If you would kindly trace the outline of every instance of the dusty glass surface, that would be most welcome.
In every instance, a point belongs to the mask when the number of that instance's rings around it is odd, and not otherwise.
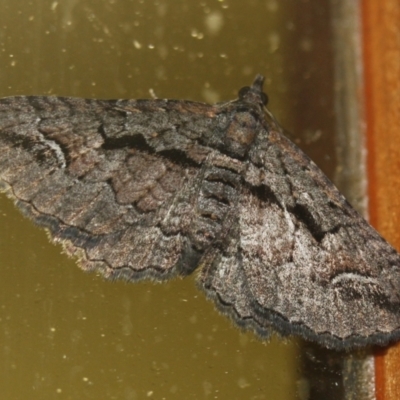
[[[252,334],[238,331],[195,287],[193,278],[173,281],[165,284],[110,282],[78,270],[74,261],[61,254],[60,247],[49,244],[45,232],[24,219],[5,196],[0,198],[0,366],[0,397],[16,399],[233,399],[307,399],[308,384],[300,369],[300,343],[275,338],[265,344]],[[329,1],[247,0],[187,2],[183,0],[167,1],[109,0],[18,1],[0,1],[0,96],[23,94],[52,94],[95,98],[150,97],[149,88],[159,97],[180,98],[211,102],[233,99],[242,86],[250,84],[256,72],[267,76],[266,89],[270,97],[270,109],[313,159],[332,177],[335,170],[332,48]]]

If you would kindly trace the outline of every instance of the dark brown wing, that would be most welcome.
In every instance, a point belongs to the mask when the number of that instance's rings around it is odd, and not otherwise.
[[[136,280],[145,277],[164,279],[178,273],[186,273],[194,269],[203,250],[189,231],[196,223],[197,187],[201,184],[202,164],[211,150],[203,145],[216,125],[214,107],[198,103],[159,100],[105,101],[49,97],[15,97],[0,100],[0,180],[7,193],[30,218],[49,229],[55,242],[62,241],[69,254],[78,256],[83,269],[99,271],[107,277]]]
[[[373,344],[384,344],[400,338],[400,256],[350,205],[318,168],[303,152],[281,134],[280,128],[266,110],[265,115],[260,117],[265,128],[260,132],[249,153],[247,169],[243,176],[245,181],[238,206],[239,223],[237,235],[224,254],[218,254],[201,273],[200,282],[209,296],[214,299],[218,306],[241,326],[252,328],[263,336],[271,334],[271,327],[283,334],[298,334],[331,348],[346,349]]]

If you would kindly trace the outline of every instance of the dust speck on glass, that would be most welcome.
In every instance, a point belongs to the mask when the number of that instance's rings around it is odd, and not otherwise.
[[[268,99],[262,89],[264,78],[258,74],[251,86],[240,89],[238,100],[212,105],[182,100],[100,100],[59,97],[8,97],[0,100],[0,186],[25,214],[49,230],[54,241],[62,243],[67,253],[77,257],[83,270],[99,272],[107,278],[134,281],[142,279],[164,280],[197,272],[198,285],[223,313],[231,317],[239,326],[251,329],[265,338],[275,331],[283,335],[299,335],[329,348],[348,349],[375,344],[383,345],[400,338],[400,256],[349,204],[322,172],[305,154],[283,135],[282,130],[266,107]]]

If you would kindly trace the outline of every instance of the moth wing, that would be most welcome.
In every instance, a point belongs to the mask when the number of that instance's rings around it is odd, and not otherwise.
[[[185,233],[192,220],[195,194],[191,188],[196,184],[199,170],[196,166],[207,154],[204,148],[191,146],[192,136],[201,133],[203,122],[205,132],[212,118],[202,118],[195,132],[191,131],[189,121],[180,132],[174,119],[176,109],[195,120],[197,115],[212,115],[212,107],[196,103],[183,104],[161,100],[147,101],[105,101],[50,97],[15,97],[0,100],[0,182],[2,188],[31,219],[49,230],[54,241],[62,243],[68,254],[78,256],[82,269],[98,271],[107,277],[134,280],[146,277],[164,279],[181,272],[190,264],[195,263],[198,257]],[[171,159],[184,153],[187,158],[181,166]],[[197,114],[191,112],[196,108]]]
[[[277,131],[270,131],[249,153],[250,162],[245,177],[247,184],[243,188],[238,206],[239,225],[235,238],[224,254],[218,255],[203,270],[199,278],[202,287],[222,311],[232,317],[238,325],[251,328],[263,336],[269,335],[272,327],[283,335],[298,334],[326,346],[338,349],[349,348],[371,344],[384,344],[400,337],[400,258],[398,253],[355,211],[316,165],[299,149]]]

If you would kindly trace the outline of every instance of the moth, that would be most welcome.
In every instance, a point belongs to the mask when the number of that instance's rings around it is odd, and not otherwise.
[[[368,345],[384,345],[400,339],[400,255],[350,205],[314,163],[284,135],[282,129],[267,108],[267,97],[263,90],[264,77],[258,74],[251,86],[242,88],[236,100],[212,105],[182,100],[103,100],[57,97],[8,97],[0,100],[0,187],[28,217],[49,230],[53,241],[62,243],[68,255],[76,256],[82,270],[100,272],[105,278],[132,281],[144,279],[164,280],[196,273],[198,285],[223,313],[231,317],[236,324],[267,338],[273,331],[283,335],[298,335],[328,348],[349,350]]]

